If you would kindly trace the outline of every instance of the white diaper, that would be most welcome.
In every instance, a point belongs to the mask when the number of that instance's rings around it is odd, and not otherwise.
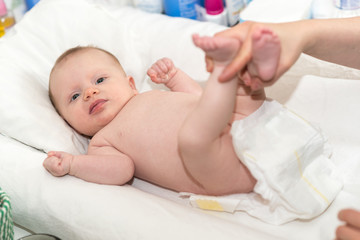
[[[231,130],[235,152],[257,180],[253,193],[247,194],[237,194],[220,197],[205,196],[181,193],[188,196],[192,205],[203,209],[232,212],[237,211],[245,211],[249,214],[271,224],[281,224],[296,219],[310,219],[319,215],[330,205],[342,187],[342,182],[336,174],[335,167],[329,158],[330,150],[325,138],[318,129],[296,114],[274,100],[267,100],[257,111],[245,119],[234,122]]]

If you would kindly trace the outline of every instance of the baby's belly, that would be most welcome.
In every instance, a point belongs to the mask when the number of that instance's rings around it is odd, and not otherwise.
[[[135,166],[135,174],[138,178],[178,191],[189,191],[193,190],[199,192],[198,186],[193,182],[184,169],[178,149],[178,132],[189,112],[194,109],[198,97],[192,95],[179,93],[163,94],[157,95],[146,95],[134,102],[115,118],[114,127],[118,129],[115,141],[118,149],[133,159]]]

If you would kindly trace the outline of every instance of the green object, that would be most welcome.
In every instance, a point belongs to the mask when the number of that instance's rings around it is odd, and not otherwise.
[[[9,196],[0,188],[0,240],[10,240],[14,239],[14,227],[12,219],[11,210],[11,205]]]

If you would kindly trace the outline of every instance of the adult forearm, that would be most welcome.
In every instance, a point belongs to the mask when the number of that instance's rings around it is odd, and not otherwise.
[[[360,17],[356,17],[354,18],[308,20],[304,21],[298,25],[298,31],[303,34],[304,40],[303,52],[317,58],[327,61],[351,67],[360,69]]]

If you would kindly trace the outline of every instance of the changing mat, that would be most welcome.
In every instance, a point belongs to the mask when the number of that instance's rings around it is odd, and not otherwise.
[[[177,193],[137,179],[125,186],[110,186],[91,183],[69,176],[58,178],[52,176],[43,168],[42,163],[48,150],[60,150],[76,153],[86,152],[88,140],[75,132],[60,118],[52,106],[48,97],[48,76],[56,58],[66,49],[79,45],[95,45],[114,53],[122,63],[126,71],[131,74],[142,91],[159,87],[152,84],[146,76],[146,70],[156,60],[163,57],[170,57],[176,65],[195,79],[204,82],[207,78],[203,52],[195,47],[191,40],[191,34],[211,35],[225,28],[214,24],[155,14],[148,14],[132,8],[105,8],[101,5],[83,0],[41,0],[6,36],[0,39],[0,133],[0,185],[11,198],[14,222],[35,232],[52,234],[64,239],[88,240],[111,239],[205,239],[209,240],[226,239],[290,239],[332,239],[336,228],[340,223],[337,219],[337,212],[344,207],[360,207],[359,176],[360,160],[360,114],[358,110],[360,82],[342,78],[359,78],[359,71],[319,61],[303,55],[294,67],[276,84],[267,90],[268,96],[286,105],[310,121],[319,125],[328,137],[333,149],[334,163],[342,175],[346,176],[343,189],[328,209],[318,217],[307,221],[295,221],[278,226],[265,223],[243,212],[229,213],[199,210],[191,207],[186,199],[180,198]],[[333,78],[309,76],[301,78],[305,74],[319,75]]]

